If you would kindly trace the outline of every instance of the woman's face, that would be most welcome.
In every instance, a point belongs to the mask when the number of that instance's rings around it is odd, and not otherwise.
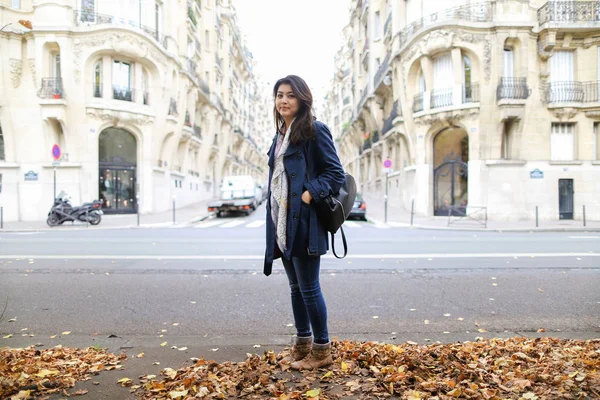
[[[277,90],[276,99],[275,101],[276,109],[279,113],[285,119],[293,119],[298,112],[300,104],[298,100],[292,90],[291,86],[288,84],[281,84]]]

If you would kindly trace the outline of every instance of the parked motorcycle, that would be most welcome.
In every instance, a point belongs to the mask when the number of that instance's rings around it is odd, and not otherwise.
[[[73,207],[70,202],[70,200],[65,192],[61,192],[54,202],[53,206],[48,214],[47,223],[50,227],[58,226],[66,222],[72,222],[76,221],[87,222],[93,225],[98,225],[101,221],[102,209],[101,211],[102,202],[97,200],[92,202],[84,203],[78,207]]]

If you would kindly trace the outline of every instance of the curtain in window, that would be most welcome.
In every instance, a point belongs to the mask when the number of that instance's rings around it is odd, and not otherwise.
[[[575,102],[583,100],[583,91],[580,83],[574,81],[574,55],[572,51],[556,51],[550,59],[550,102]]]
[[[513,78],[514,76],[514,54],[512,49],[504,49],[503,76],[505,78]]]
[[[556,161],[567,161],[574,160],[574,125],[569,123],[556,123],[552,124],[551,139],[551,160]]]

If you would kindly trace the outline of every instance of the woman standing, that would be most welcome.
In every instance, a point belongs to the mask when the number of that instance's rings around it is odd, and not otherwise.
[[[291,364],[292,369],[315,369],[333,364],[327,325],[327,309],[319,284],[320,258],[329,248],[327,233],[319,221],[313,205],[330,194],[337,193],[345,179],[344,172],[338,157],[330,131],[326,125],[314,119],[312,113],[312,95],[305,81],[298,76],[290,75],[277,81],[274,87],[274,116],[277,133],[269,152],[269,190],[266,223],[266,250],[264,268],[265,275],[270,275],[274,258],[281,258],[288,278],[291,291],[291,300],[297,335],[291,354],[281,362]]]

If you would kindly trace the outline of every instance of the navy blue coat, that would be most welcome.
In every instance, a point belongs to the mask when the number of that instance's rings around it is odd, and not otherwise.
[[[277,139],[277,134],[269,151],[269,178],[268,199],[266,209],[266,248],[264,264],[264,274],[268,276],[271,272],[273,260],[282,256],[288,259],[301,256],[319,256],[325,254],[329,249],[328,237],[327,232],[319,221],[313,204],[318,202],[327,196],[338,192],[345,179],[344,171],[337,154],[332,136],[327,126],[319,121],[315,121],[314,125],[316,136],[314,140],[305,140],[295,144],[290,142],[284,157],[284,164],[289,184],[289,204],[287,220],[287,249],[284,254],[280,252],[276,243],[275,228],[271,215],[271,182],[275,159],[274,155]],[[301,200],[302,194],[305,190],[309,191],[313,199],[310,205],[305,203]]]

